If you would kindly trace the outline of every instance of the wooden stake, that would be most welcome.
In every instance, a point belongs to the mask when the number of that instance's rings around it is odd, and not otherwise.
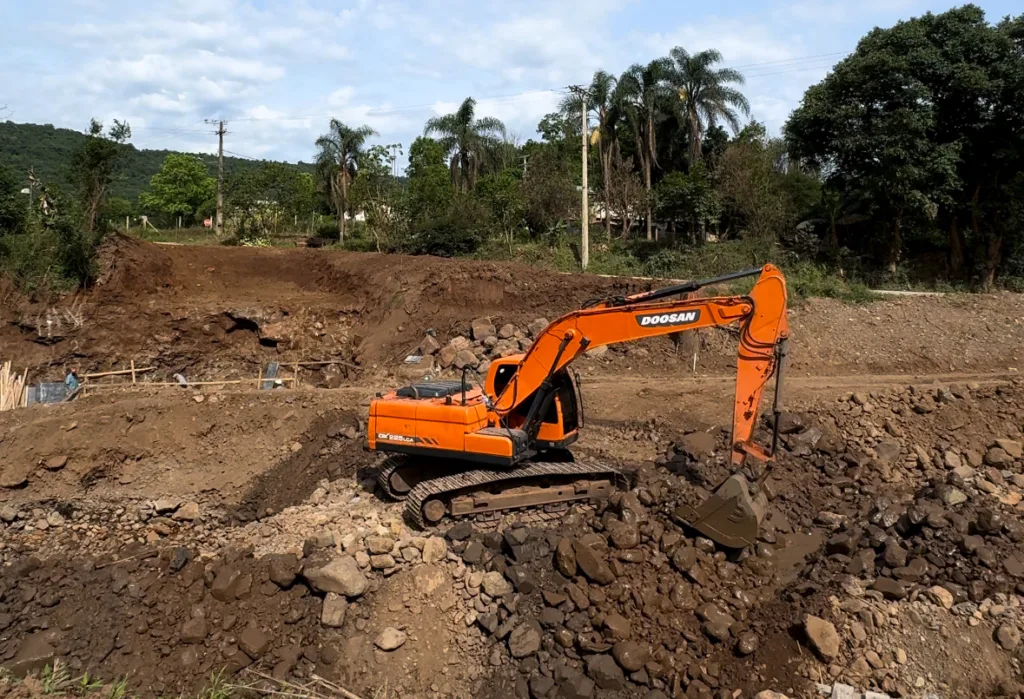
[[[132,385],[136,384],[136,371],[134,361],[134,359],[131,359],[131,367],[130,372],[131,370]]]
[[[295,362],[293,370],[294,376],[293,388],[299,386],[299,364]]]
[[[89,379],[90,378],[97,378],[109,376],[126,375],[134,373],[141,373],[155,370],[157,368],[151,365],[150,367],[122,370],[103,372],[84,374],[83,378]]]
[[[261,390],[262,388],[262,365],[260,365],[259,372],[257,380],[257,390]]]

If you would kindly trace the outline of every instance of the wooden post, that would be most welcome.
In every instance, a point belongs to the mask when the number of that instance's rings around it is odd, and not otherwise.
[[[136,383],[136,376],[134,359],[131,359],[131,372],[132,384],[135,385]]]
[[[299,376],[299,364],[295,362],[293,369],[294,375],[293,388],[298,386],[300,381]]]
[[[130,216],[126,216],[126,224],[125,231],[127,234],[130,230]]]
[[[262,365],[260,365],[259,370],[257,382],[257,390],[261,390],[262,386]]]

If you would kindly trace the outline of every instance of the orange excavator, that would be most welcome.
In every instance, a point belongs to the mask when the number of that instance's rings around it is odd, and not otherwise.
[[[675,517],[725,547],[740,548],[754,542],[767,507],[762,485],[777,446],[782,376],[788,335],[786,284],[780,269],[770,266],[636,294],[594,301],[549,323],[526,353],[496,359],[474,387],[465,369],[461,380],[417,383],[380,395],[371,403],[368,428],[368,449],[390,454],[379,471],[379,485],[392,497],[406,500],[406,516],[418,527],[434,526],[445,518],[531,507],[564,508],[564,503],[605,498],[629,483],[624,475],[613,467],[575,458],[567,448],[577,440],[584,419],[578,379],[570,369],[572,362],[595,347],[691,330],[739,324],[739,345],[731,442],[732,474],[698,508],[680,507]],[[769,449],[754,443],[753,434],[763,390],[773,374],[776,379],[774,408],[775,432]],[[692,294],[702,288],[755,275],[759,277],[747,295],[697,298]]]

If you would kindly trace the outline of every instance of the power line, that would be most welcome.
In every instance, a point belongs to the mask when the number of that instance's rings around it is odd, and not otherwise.
[[[735,66],[726,66],[733,69],[738,69],[762,66],[773,66],[794,63],[798,63],[811,60],[819,60],[831,57],[843,55],[848,55],[851,51],[839,51],[830,53],[786,59],[782,59],[775,61],[770,61],[757,63],[753,63]]]

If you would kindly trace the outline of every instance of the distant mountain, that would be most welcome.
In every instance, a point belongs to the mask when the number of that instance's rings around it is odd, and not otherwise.
[[[67,167],[72,153],[83,144],[86,137],[84,133],[64,128],[57,128],[53,126],[22,123],[0,122],[0,164],[10,168],[19,174],[26,176],[30,167],[42,181],[67,186]],[[177,151],[165,150],[141,150],[130,144],[124,147],[130,152],[110,190],[113,195],[127,198],[134,203],[141,192],[148,189],[150,178],[159,171],[166,156]],[[254,161],[225,156],[224,160],[226,173],[253,165]],[[195,154],[206,162],[211,175],[216,176],[217,159],[215,155]],[[304,172],[313,172],[315,166],[310,163],[290,164]]]

